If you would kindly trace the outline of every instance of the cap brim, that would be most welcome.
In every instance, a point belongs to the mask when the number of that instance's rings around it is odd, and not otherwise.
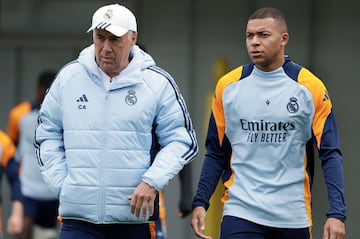
[[[104,24],[98,23],[100,24],[93,24],[87,31],[87,33],[95,29],[103,29],[107,31],[108,31],[114,35],[118,37],[120,37],[126,34],[129,30],[112,24],[108,25],[109,24]],[[106,27],[101,27],[101,26],[105,26]]]
[[[86,32],[88,33],[94,29],[95,27],[96,26],[91,26]]]

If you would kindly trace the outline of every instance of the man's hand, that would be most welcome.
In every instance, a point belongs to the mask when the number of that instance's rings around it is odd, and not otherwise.
[[[328,218],[324,226],[323,237],[323,239],[344,239],[345,237],[345,225],[341,220],[334,218]]]
[[[205,229],[205,225],[206,211],[204,207],[198,206],[193,210],[192,215],[191,225],[194,232],[197,237],[203,239],[213,239],[209,236],[206,236],[203,232]]]
[[[23,210],[23,206],[21,202],[19,201],[13,201],[12,206],[12,210],[11,214],[8,219],[7,228],[7,232],[11,235],[15,235],[17,236],[21,234],[23,230],[24,219]]]
[[[157,191],[153,187],[148,184],[144,182],[141,182],[137,187],[132,195],[130,195],[128,199],[131,200],[130,205],[130,207],[131,213],[146,220],[147,212],[148,211],[149,211],[149,215],[147,216],[152,216],[154,212],[154,203],[157,193]]]

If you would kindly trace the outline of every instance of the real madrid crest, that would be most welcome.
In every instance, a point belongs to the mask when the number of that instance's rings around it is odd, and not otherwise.
[[[296,113],[299,109],[299,106],[297,102],[297,98],[293,97],[292,96],[289,100],[291,101],[287,104],[287,108],[288,112],[292,113]]]
[[[104,17],[105,20],[108,20],[112,18],[113,16],[113,10],[112,9],[108,9],[105,13],[103,17]]]
[[[129,89],[128,94],[125,98],[125,102],[129,105],[132,106],[136,104],[137,102],[136,92],[134,90],[130,90]]]

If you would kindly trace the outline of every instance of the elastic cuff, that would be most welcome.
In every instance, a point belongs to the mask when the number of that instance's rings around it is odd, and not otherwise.
[[[344,214],[327,214],[327,217],[330,218],[335,218],[341,220],[343,222],[345,222],[347,218],[346,217]]]
[[[209,206],[209,202],[207,202],[201,199],[197,199],[193,201],[192,206],[192,210],[195,210],[193,209],[199,206],[201,206],[205,208],[205,210],[209,210],[208,209],[210,205]]]

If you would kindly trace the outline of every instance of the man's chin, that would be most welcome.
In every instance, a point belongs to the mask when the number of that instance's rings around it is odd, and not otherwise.
[[[265,62],[263,58],[251,58],[251,62],[252,60],[253,64],[258,65],[265,65]]]
[[[104,63],[103,61],[101,65],[100,63],[100,67],[104,72],[108,71],[112,71],[111,70],[113,67],[113,65],[109,63]]]

